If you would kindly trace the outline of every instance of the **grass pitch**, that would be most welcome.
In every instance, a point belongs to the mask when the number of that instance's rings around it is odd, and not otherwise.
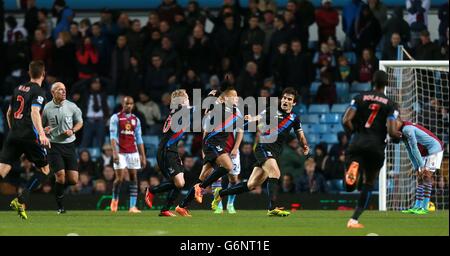
[[[114,213],[106,211],[69,211],[64,215],[58,215],[53,211],[27,211],[29,219],[25,221],[20,219],[13,210],[0,212],[0,235],[6,236],[19,235],[43,236],[47,235],[64,236],[68,235],[93,236],[131,235],[144,236],[198,236],[202,235],[229,236],[275,236],[365,236],[372,233],[382,236],[413,236],[417,235],[436,236],[449,236],[449,211],[440,211],[421,216],[403,214],[399,212],[388,212],[366,211],[359,220],[367,227],[361,230],[350,230],[346,228],[347,221],[352,211],[297,211],[284,218],[266,216],[266,211],[261,210],[249,211],[239,211],[234,216],[227,213],[217,215],[210,211],[202,210],[192,211],[193,218],[179,217],[159,217],[157,211],[145,211],[140,214],[131,214],[125,211]]]

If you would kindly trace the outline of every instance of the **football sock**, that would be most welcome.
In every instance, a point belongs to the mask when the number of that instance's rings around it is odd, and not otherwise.
[[[352,219],[357,220],[363,212],[367,207],[370,200],[371,194],[373,189],[365,184],[363,184],[362,187],[362,189],[360,193],[360,196],[358,200],[357,206],[353,214]]]
[[[218,194],[222,197],[229,195],[234,195],[239,194],[250,191],[247,185],[247,182],[242,182],[238,184],[237,184],[222,190]]]
[[[64,196],[65,184],[62,184],[58,182],[55,182],[55,187],[54,185],[56,201],[58,206],[58,209],[62,209],[63,207],[63,200]]]
[[[201,188],[205,188],[209,186],[214,182],[216,181],[224,175],[228,173],[228,171],[226,168],[222,167],[219,167],[213,171],[200,185]]]
[[[432,186],[431,182],[424,182],[423,186],[424,196],[422,204],[422,208],[427,210],[428,208],[428,203],[429,205],[432,190]]]
[[[137,182],[133,182],[129,185],[130,195],[130,203],[129,207],[131,208],[136,207],[137,196],[138,194],[138,189]]]
[[[174,202],[180,193],[180,189],[179,189],[175,187],[175,188],[168,192],[167,197],[166,203],[164,207],[163,206],[162,211],[166,211],[171,209],[170,208],[174,203]]]
[[[416,190],[416,199],[415,203],[414,208],[418,208],[422,207],[424,193],[424,189],[423,184],[418,184]]]
[[[276,192],[278,185],[278,179],[276,178],[268,178],[267,185],[267,192],[269,205],[268,206],[269,210],[272,210],[276,208],[275,203],[277,195]]]
[[[47,175],[39,171],[36,171],[33,176],[27,184],[25,189],[18,195],[18,199],[19,203],[23,204],[28,202],[29,194],[36,189],[47,179]]]
[[[149,191],[154,194],[165,192],[174,189],[176,187],[173,182],[164,182],[159,185],[154,187],[151,187],[149,190]]]

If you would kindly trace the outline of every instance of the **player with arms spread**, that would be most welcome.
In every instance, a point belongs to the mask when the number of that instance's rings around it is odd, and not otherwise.
[[[15,88],[7,113],[7,121],[10,131],[5,141],[0,158],[0,176],[3,178],[8,174],[12,167],[13,162],[19,159],[22,154],[35,165],[41,171],[35,174],[26,187],[10,204],[11,208],[16,211],[22,219],[28,219],[27,215],[25,211],[25,205],[28,201],[29,193],[38,187],[46,179],[49,172],[49,166],[47,160],[47,153],[45,147],[50,147],[50,142],[45,133],[42,124],[41,113],[43,109],[45,100],[45,92],[41,87],[45,77],[45,67],[42,61],[34,61],[29,64],[29,69],[30,81]]]
[[[282,92],[281,106],[277,113],[278,124],[277,129],[273,130],[267,129],[260,134],[258,143],[255,149],[255,155],[257,162],[248,181],[230,187],[226,189],[215,192],[215,197],[212,204],[218,204],[224,196],[243,193],[253,190],[258,186],[262,185],[267,178],[268,208],[267,216],[278,216],[283,217],[291,214],[282,208],[276,207],[276,189],[281,173],[277,161],[282,151],[283,146],[289,136],[292,129],[293,129],[302,145],[305,155],[309,154],[309,147],[306,138],[302,129],[300,120],[298,116],[291,111],[296,104],[297,92],[294,88],[287,88]],[[249,121],[258,120],[262,118],[261,114],[253,118],[249,116]],[[267,143],[272,136],[277,136],[275,142]]]
[[[368,204],[376,177],[384,163],[387,132],[392,138],[398,138],[402,135],[396,130],[396,125],[395,121],[398,116],[398,112],[395,108],[395,103],[384,94],[384,89],[388,82],[388,75],[383,71],[375,71],[372,82],[375,89],[373,91],[361,93],[354,98],[345,113],[342,121],[343,125],[347,132],[352,133],[353,137],[351,139],[349,147],[346,153],[346,166],[345,183],[347,191],[351,192],[355,189],[358,182],[361,190],[359,199],[353,215],[347,224],[347,228],[363,228],[364,226],[357,220],[366,208]]]

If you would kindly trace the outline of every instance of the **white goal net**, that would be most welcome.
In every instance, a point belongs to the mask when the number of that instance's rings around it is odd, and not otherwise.
[[[449,61],[380,61],[380,68],[388,73],[389,79],[389,84],[386,89],[386,95],[399,104],[401,119],[420,124],[428,129],[444,142],[445,146],[444,157],[441,168],[435,174],[433,180],[433,188],[431,200],[437,209],[449,209],[449,195],[448,151],[449,133],[448,129],[449,121],[449,84],[448,77]],[[386,150],[386,159],[385,164],[380,174],[379,186],[380,190],[379,210],[403,210],[412,207],[415,201],[416,175],[403,143],[398,144],[388,143]]]

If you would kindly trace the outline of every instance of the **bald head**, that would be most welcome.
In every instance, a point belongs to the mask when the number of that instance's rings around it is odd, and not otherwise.
[[[66,99],[66,89],[64,84],[60,82],[55,82],[57,83],[52,84],[51,88],[51,92],[53,97],[53,100],[58,104],[62,102]]]
[[[122,100],[122,104],[123,112],[127,113],[131,113],[134,107],[134,99],[132,97],[128,96],[124,96]]]

